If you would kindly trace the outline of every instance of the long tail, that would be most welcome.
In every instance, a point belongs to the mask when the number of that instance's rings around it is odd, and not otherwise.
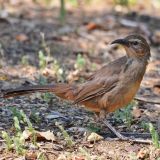
[[[53,85],[38,85],[34,86],[20,87],[15,89],[11,89],[2,91],[3,97],[6,98],[22,95],[29,94],[37,92],[52,92],[58,96],[65,99],[72,100],[74,99],[75,95],[74,95],[76,88],[77,87],[72,85],[66,84],[55,84]]]

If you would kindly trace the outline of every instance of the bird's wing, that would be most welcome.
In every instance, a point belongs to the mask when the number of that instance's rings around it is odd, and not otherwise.
[[[99,70],[94,73],[94,74],[89,77],[89,81],[90,80],[96,79],[100,77],[105,77],[103,76],[108,77],[118,74],[119,74],[122,68],[125,64],[127,62],[127,58],[128,57],[124,56],[120,58],[112,62],[111,62],[103,67]]]
[[[79,86],[79,88],[77,92],[77,96],[75,98],[74,103],[80,103],[89,100],[89,99],[97,97],[106,93],[113,89],[116,85],[118,81],[119,77],[119,75],[127,60],[127,57],[125,56],[122,57],[108,64],[93,74],[89,79],[89,81]]]
[[[79,90],[76,97],[75,96],[74,103],[80,103],[88,100],[99,96],[105,94],[107,92],[108,92],[113,89],[116,85],[118,81],[118,76],[113,76],[107,79],[107,80],[103,77],[98,80],[97,78],[97,80],[93,80],[81,85],[79,88]]]

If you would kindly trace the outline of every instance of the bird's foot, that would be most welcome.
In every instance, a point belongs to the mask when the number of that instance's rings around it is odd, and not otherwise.
[[[120,140],[129,140],[129,138],[124,136],[113,127],[113,126],[107,121],[102,122],[109,128],[111,132],[115,134]]]
[[[118,136],[118,139],[123,140],[129,140],[130,138],[124,136],[119,132],[107,121],[106,120],[108,113],[107,115],[105,110],[101,110],[98,115],[95,115],[95,119],[97,122],[101,122],[101,124],[105,124],[109,129],[110,131],[116,135],[117,138]]]

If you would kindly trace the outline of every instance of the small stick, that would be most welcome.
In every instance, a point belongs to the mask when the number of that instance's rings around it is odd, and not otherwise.
[[[132,138],[130,138],[126,137],[125,139],[117,138],[108,138],[106,139],[117,141],[126,141],[135,143],[148,144],[152,144],[152,141],[148,139]]]
[[[153,98],[154,99],[150,99],[143,97],[135,97],[134,99],[138,101],[140,101],[153,104],[160,104],[160,100],[159,102],[158,100]]]
[[[137,143],[150,144],[152,144],[152,141],[148,139],[144,139],[134,138],[129,138],[127,139],[120,139],[120,141],[127,141]]]

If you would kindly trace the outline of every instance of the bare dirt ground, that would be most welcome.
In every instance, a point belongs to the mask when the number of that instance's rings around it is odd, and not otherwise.
[[[135,12],[124,13],[113,10],[96,10],[90,8],[89,10],[72,9],[68,10],[65,24],[61,24],[58,17],[59,12],[58,8],[47,9],[46,7],[31,3],[27,4],[26,2],[13,5],[6,4],[3,13],[7,10],[9,11],[6,16],[1,15],[0,22],[0,85],[1,89],[14,88],[18,86],[23,86],[43,83],[64,82],[69,83],[73,82],[78,83],[82,82],[90,75],[105,64],[125,54],[123,48],[119,47],[111,46],[110,42],[115,39],[133,33],[141,34],[145,36],[150,44],[152,57],[140,89],[137,95],[142,101],[135,101],[132,108],[122,112],[124,114],[129,111],[129,120],[119,112],[110,115],[109,120],[117,130],[127,135],[132,135],[138,138],[150,139],[149,131],[146,127],[147,123],[151,122],[159,133],[160,97],[160,29],[160,18],[156,15],[146,15]],[[33,146],[30,141],[26,141],[26,153],[22,156],[16,154],[15,150],[7,151],[2,136],[0,136],[0,160],[25,159],[37,159],[38,154],[44,154],[44,159],[75,160],[132,160],[137,159],[158,160],[160,157],[160,150],[155,148],[152,144],[149,144],[119,141],[114,137],[104,125],[95,122],[93,113],[85,110],[82,106],[75,106],[68,102],[59,99],[53,95],[51,99],[44,94],[34,94],[25,96],[8,99],[0,98],[0,131],[6,131],[12,136],[15,131],[13,124],[13,108],[22,109],[28,117],[37,131],[52,131],[56,138],[54,141],[37,141],[38,146]],[[74,145],[68,146],[62,132],[56,124],[57,122],[63,126],[73,140]],[[94,131],[105,138],[96,142],[88,142],[88,137]],[[47,63],[44,67],[40,66],[40,62],[44,60],[38,55],[41,50],[47,58]],[[24,131],[24,124],[21,125]],[[79,59],[77,57],[81,55]]]

